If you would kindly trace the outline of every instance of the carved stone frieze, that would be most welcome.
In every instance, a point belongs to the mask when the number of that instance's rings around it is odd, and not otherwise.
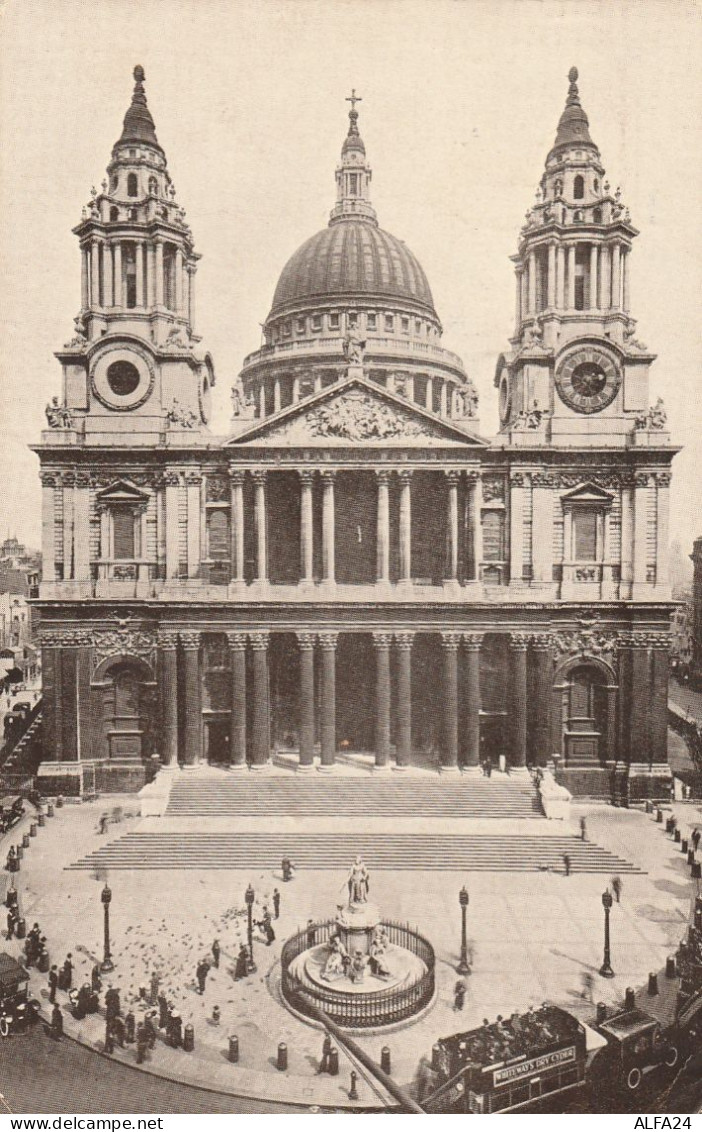
[[[124,627],[118,627],[114,629],[102,630],[96,630],[93,635],[94,639],[94,658],[96,666],[108,657],[122,654],[137,657],[149,663],[153,661],[156,642],[153,632]]]
[[[539,471],[532,474],[532,484],[536,487],[553,487],[557,485],[557,476],[551,472]]]
[[[600,626],[583,626],[577,629],[556,630],[553,634],[553,644],[557,653],[562,656],[589,655],[595,657],[610,655],[620,646],[620,636],[616,632],[604,629]]]
[[[504,477],[489,475],[483,477],[482,484],[483,502],[499,501],[504,501],[506,489],[506,482]]]
[[[41,628],[40,633],[40,643],[43,648],[58,648],[89,647],[93,646],[93,635],[89,630],[74,628]]]

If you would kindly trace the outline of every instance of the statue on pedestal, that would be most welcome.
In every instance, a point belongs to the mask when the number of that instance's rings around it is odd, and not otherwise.
[[[343,340],[343,350],[344,356],[349,366],[362,366],[366,341],[359,339],[356,335],[349,332]]]
[[[369,874],[361,856],[357,855],[354,862],[351,867],[348,878],[349,905],[364,904],[368,902],[369,880]]]

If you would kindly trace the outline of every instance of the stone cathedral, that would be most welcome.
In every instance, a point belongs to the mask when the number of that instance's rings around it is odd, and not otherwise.
[[[232,392],[232,431],[218,438],[208,428],[215,368],[197,333],[195,288],[199,257],[145,98],[143,68],[136,67],[133,96],[99,193],[95,188],[75,230],[82,264],[81,304],[73,336],[58,353],[63,385],[49,406],[40,445],[44,571],[40,597],[44,685],[42,788],[70,794],[140,788],[149,764],[218,764],[253,771],[273,763],[297,772],[330,772],[341,761],[374,771],[431,768],[447,776],[480,773],[480,762],[504,755],[513,776],[553,761],[558,778],[576,795],[622,800],[661,796],[669,789],[666,731],[670,596],[667,567],[671,447],[663,405],[648,394],[652,354],[638,338],[628,299],[632,248],[637,233],[619,189],[610,186],[571,70],[566,103],[514,256],[516,308],[513,336],[496,364],[500,428],[491,440],[482,435],[476,390],[459,357],[443,346],[441,323],[424,270],[405,243],[379,226],[354,92],[329,223],[292,254],[277,281],[260,348],[246,357]]]

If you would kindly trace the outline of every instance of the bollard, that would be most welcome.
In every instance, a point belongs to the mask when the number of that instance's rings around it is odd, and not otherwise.
[[[624,1010],[634,1010],[636,1003],[635,996],[635,992],[633,988],[627,987],[625,991],[625,995]]]
[[[652,814],[653,810],[653,806],[650,800],[646,800],[645,805],[645,812],[648,814]]]
[[[47,951],[43,950],[40,954],[37,961],[37,968],[40,973],[47,974],[50,968],[50,958]]]
[[[607,1017],[607,1009],[605,1003],[599,1002],[596,1007],[596,1024],[598,1025],[605,1021]]]
[[[183,1034],[183,1050],[186,1052],[192,1052],[194,1049],[194,1030],[193,1025],[189,1024],[185,1026]]]
[[[28,833],[24,833],[22,839],[22,848],[28,848],[30,844],[29,836]]]
[[[658,981],[656,973],[650,972],[648,978],[648,996],[655,996],[659,994],[658,987]]]
[[[23,854],[24,850],[22,846],[23,845],[17,845],[16,848],[16,857],[19,861],[23,858]]]
[[[687,857],[687,861],[688,865],[692,865],[695,859],[695,854],[693,849],[688,848]]]
[[[385,1046],[381,1050],[381,1068],[386,1074],[391,1075],[391,1055],[389,1047]]]
[[[676,978],[676,961],[674,956],[669,956],[666,960],[665,974],[667,978]]]
[[[54,817],[54,807],[52,803],[48,803],[47,808],[47,817],[50,818]]]
[[[437,1070],[439,1069],[440,1059],[440,1048],[438,1044],[434,1044],[432,1047],[432,1052],[431,1065],[432,1069]]]
[[[350,1074],[350,1087],[348,1095],[349,1099],[353,1101],[358,1100],[357,1081],[357,1074],[353,1069]]]
[[[337,1046],[331,1046],[329,1054],[329,1067],[328,1071],[331,1076],[337,1076],[339,1072],[339,1052]]]
[[[132,1044],[135,1040],[136,1027],[135,1016],[133,1012],[129,1011],[125,1018],[125,1041]]]
[[[37,826],[36,822],[30,822],[29,835],[31,837],[37,837]]]
[[[16,923],[15,928],[15,932],[17,939],[24,939],[26,936],[26,922],[24,918],[19,918]]]
[[[673,821],[672,817],[667,817],[665,824],[665,829],[667,833],[672,832],[672,821]]]
[[[673,835],[675,844],[676,843],[680,843],[681,841],[681,835],[680,831],[677,827],[674,831],[674,835]]]
[[[37,815],[37,822],[39,827],[45,827],[46,819],[45,814],[40,810]]]
[[[687,854],[689,846],[688,845],[688,840],[685,838],[681,838],[681,849],[682,853]]]
[[[105,1054],[113,1054],[114,1050],[114,1043],[113,1039],[110,1025],[108,1024],[106,1028],[106,1034],[104,1046],[104,1050]]]
[[[698,861],[694,861],[691,867],[691,875],[692,879],[698,879],[698,880],[702,878],[702,863]]]
[[[278,1043],[276,1067],[279,1071],[287,1071],[288,1065],[288,1053],[287,1044],[283,1042]]]
[[[56,808],[62,808],[64,804],[64,799],[62,795],[59,795],[56,800]]]
[[[662,811],[659,807],[656,811],[656,823],[660,823],[659,824],[663,822],[663,813]]]
[[[239,1040],[237,1035],[230,1035],[229,1040],[228,1060],[232,1063],[238,1063],[239,1059]]]

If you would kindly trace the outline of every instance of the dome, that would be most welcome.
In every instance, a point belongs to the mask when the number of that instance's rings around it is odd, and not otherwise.
[[[367,220],[345,217],[319,232],[304,243],[294,254],[283,269],[276,288],[269,319],[297,308],[302,304],[331,300],[359,302],[365,300],[377,301],[378,305],[402,302],[437,320],[430,288],[425,274],[417,259],[403,242]]]

